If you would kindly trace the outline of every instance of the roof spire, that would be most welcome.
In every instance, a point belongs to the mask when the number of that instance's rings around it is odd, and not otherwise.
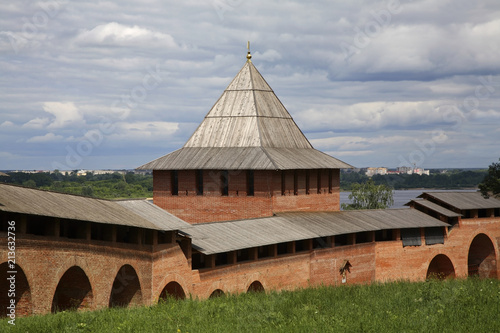
[[[247,61],[250,62],[251,62],[251,58],[252,58],[250,51],[250,41],[247,41],[247,46],[248,52],[246,58],[247,56]]]

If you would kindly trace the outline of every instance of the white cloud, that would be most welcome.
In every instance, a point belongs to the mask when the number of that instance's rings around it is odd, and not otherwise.
[[[140,27],[136,25],[132,26],[123,25],[116,22],[110,22],[110,23],[99,25],[92,29],[82,31],[76,38],[77,43],[84,45],[104,45],[127,46],[135,46],[138,44],[143,45],[147,43],[158,43],[163,47],[177,48],[177,45],[174,39],[171,35],[158,32],[145,28]]]
[[[32,143],[39,143],[56,142],[61,141],[63,140],[63,136],[59,135],[55,135],[54,133],[48,133],[42,136],[35,136],[30,138],[25,142]]]
[[[5,128],[14,126],[14,123],[10,121],[4,121],[1,125],[0,123],[0,127],[4,127]]]
[[[350,105],[333,105],[319,109],[319,108],[308,109],[300,112],[295,118],[302,124],[305,130],[339,130],[376,131],[384,129],[409,128],[421,126],[434,126],[441,123],[450,123],[451,121],[444,106],[453,105],[448,101],[423,101],[419,102],[380,102],[358,103]],[[462,112],[458,109],[454,108],[454,112]]]
[[[134,141],[138,140],[147,141],[153,141],[162,140],[170,137],[179,130],[179,123],[161,122],[121,122],[116,124],[116,130],[108,137],[112,140],[125,141]]]
[[[22,125],[23,128],[40,129],[45,128],[48,123],[50,122],[49,118],[42,118],[38,117],[36,118],[31,120]]]
[[[482,119],[494,121],[498,121],[500,118],[500,110],[489,109],[487,110],[482,110],[474,109],[469,113],[468,118],[469,119],[473,120],[478,119]]]
[[[446,139],[438,149],[461,152],[453,156],[436,153],[425,162],[441,166],[485,166],[500,139],[498,120],[500,65],[497,58],[500,51],[500,3],[488,0],[424,0],[400,2],[402,11],[392,15],[389,23],[371,37],[370,43],[346,62],[339,46],[342,41],[352,43],[359,29],[364,32],[366,24],[376,20],[372,13],[387,9],[390,1],[293,1],[284,7],[280,1],[226,2],[230,5],[221,18],[211,3],[148,0],[141,2],[108,0],[103,2],[70,2],[35,33],[23,33],[24,19],[30,21],[40,8],[36,1],[27,7],[25,2],[3,2],[0,7],[3,18],[0,39],[1,60],[0,135],[2,149],[27,158],[4,158],[1,165],[33,169],[52,164],[53,154],[65,155],[64,151],[54,152],[54,139],[76,147],[85,130],[95,130],[108,118],[115,127],[82,163],[82,168],[98,155],[103,167],[114,167],[118,155],[121,165],[132,167],[145,163],[144,156],[160,156],[181,146],[200,122],[245,62],[247,40],[251,41],[252,60],[316,148],[346,157],[346,162],[357,165],[382,164],[398,165],[397,154],[407,155],[417,148],[414,138],[429,138],[433,130],[444,128]],[[146,92],[148,96],[132,107],[122,100],[123,96],[139,93],[145,76],[158,65],[162,68],[161,85]],[[490,74],[493,82],[491,87],[481,88],[480,94],[492,93],[469,110],[462,106],[467,97],[474,99],[481,80],[489,82]],[[11,44],[11,36],[19,36],[17,54]],[[47,141],[38,145],[36,154],[29,140]]]
[[[73,125],[80,125],[84,123],[83,115],[78,109],[73,102],[45,102],[43,105],[43,110],[51,114],[56,118],[46,127],[50,129],[63,128]]]
[[[273,62],[282,59],[282,58],[281,54],[277,51],[273,49],[269,49],[264,52],[265,53],[255,52],[254,56],[260,61],[266,61]]]

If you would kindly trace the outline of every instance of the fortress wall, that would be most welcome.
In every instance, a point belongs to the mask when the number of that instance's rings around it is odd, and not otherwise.
[[[221,171],[203,170],[203,195],[197,195],[196,170],[178,171],[178,195],[172,195],[172,188],[171,171],[161,171],[155,170],[153,179],[154,185],[154,203],[178,217],[190,223],[200,223],[254,218],[269,217],[275,213],[291,211],[336,211],[340,210],[339,170],[332,170],[331,185],[329,175],[329,170],[286,170],[282,179],[281,171],[254,171],[254,194],[248,197],[246,183],[247,171],[228,171],[229,182],[228,195],[221,195]],[[284,177],[285,184],[283,189],[281,182]]]
[[[29,295],[31,302],[30,309],[23,310],[19,315],[28,314],[42,314],[51,312],[55,293],[62,277],[70,270],[65,279],[69,285],[62,286],[58,291],[58,299],[67,301],[77,297],[85,276],[90,284],[91,290],[86,297],[85,302],[78,308],[91,310],[108,307],[112,292],[116,301],[148,305],[152,304],[155,299],[154,292],[162,281],[161,274],[152,274],[158,267],[152,264],[152,246],[145,246],[130,244],[80,240],[27,235],[17,233],[16,238],[16,262],[25,274],[29,288]],[[165,244],[166,249],[158,252],[164,271],[173,271],[189,278],[189,272],[184,255],[177,244]],[[6,246],[6,233],[0,233],[0,242],[2,258],[6,258],[3,250]],[[133,290],[131,295],[127,295],[133,285],[141,286],[139,290]],[[10,300],[1,298],[2,307]],[[184,258],[183,265],[179,265],[182,258]],[[184,272],[179,268],[184,267]]]

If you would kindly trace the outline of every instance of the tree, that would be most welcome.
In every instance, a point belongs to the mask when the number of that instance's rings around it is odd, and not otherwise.
[[[85,196],[93,197],[94,196],[94,192],[92,187],[90,186],[83,186],[81,189],[81,194]]]
[[[493,196],[498,197],[500,196],[500,163],[493,163],[489,166],[488,173],[484,179],[482,183],[479,184],[479,188],[481,193],[485,198],[489,198],[489,196]]]
[[[352,191],[348,198],[353,202],[349,204],[342,204],[342,209],[347,210],[370,209],[385,209],[394,204],[392,188],[384,184],[376,185],[371,178],[365,183],[360,184],[358,183],[352,185]]]
[[[36,188],[36,182],[34,180],[30,179],[28,180],[23,182],[22,185],[26,187],[32,188]]]

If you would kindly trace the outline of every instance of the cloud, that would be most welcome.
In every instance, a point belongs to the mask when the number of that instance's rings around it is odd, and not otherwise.
[[[64,128],[73,125],[80,125],[84,124],[84,120],[83,115],[78,109],[73,102],[44,102],[43,107],[44,111],[51,114],[55,117],[52,121],[46,128],[51,129]]]
[[[109,137],[110,140],[120,143],[133,141],[156,142],[160,142],[171,137],[175,133],[179,130],[179,123],[163,122],[140,122],[121,122],[116,124],[116,129]]]
[[[273,49],[269,49],[264,52],[265,53],[255,52],[255,54],[254,54],[257,59],[259,59],[259,61],[265,61],[274,62],[274,61],[282,59],[282,58],[281,54],[277,51]]]
[[[399,1],[401,11],[392,13],[389,22],[369,35],[369,43],[347,60],[339,45],[343,42],[352,44],[359,33],[378,20],[372,13],[380,13],[396,2],[386,0],[364,1],[293,1],[284,7],[280,1],[256,0],[251,3],[238,1],[221,1],[229,5],[221,16],[211,3],[148,0],[139,2],[109,0],[104,2],[67,2],[45,25],[38,21],[36,34],[23,31],[41,9],[40,4],[15,1],[0,3],[0,11],[4,18],[0,34],[0,60],[2,92],[0,96],[0,141],[4,150],[27,158],[1,158],[2,167],[37,169],[66,154],[61,141],[76,149],[86,131],[96,130],[108,118],[115,127],[82,163],[81,167],[99,162],[95,167],[136,166],[181,147],[246,61],[246,42],[250,39],[253,62],[315,147],[338,156],[344,156],[347,163],[360,166],[373,164],[398,166],[397,154],[407,156],[418,147],[414,140],[432,137],[432,131],[443,128],[446,139],[425,162],[435,166],[487,166],[498,149],[500,138],[498,108],[500,104],[500,64],[497,59],[500,52],[500,3],[487,0]],[[144,77],[159,65],[162,82],[141,100]],[[460,152],[454,156],[442,154],[443,150]],[[124,99],[133,94],[138,97],[127,104]],[[473,108],[464,106],[465,99],[473,104]],[[34,150],[33,140],[40,141]]]
[[[451,124],[454,119],[450,118],[447,112],[446,106],[453,105],[448,101],[422,101],[420,102],[380,102],[358,103],[350,105],[332,105],[327,107],[307,109],[300,112],[295,117],[298,122],[300,122],[306,131],[325,131],[329,130],[338,131],[354,130],[361,131],[377,131],[387,129],[404,129],[419,128],[423,126],[437,126],[445,124]],[[459,114],[457,116],[462,115],[458,108],[452,109]]]
[[[174,39],[171,35],[153,31],[149,29],[140,27],[136,25],[132,26],[128,26],[114,22],[110,22],[110,23],[99,25],[92,29],[82,31],[76,38],[76,43],[83,45],[98,45],[121,46],[130,46],[145,45],[151,43],[158,44],[163,47],[176,48],[177,45]]]
[[[49,118],[42,118],[38,117],[36,118],[31,120],[22,125],[23,128],[40,129],[45,128],[48,123],[50,122]]]
[[[56,142],[61,141],[63,140],[63,136],[59,135],[55,135],[54,133],[48,133],[42,136],[37,136],[29,138],[26,142],[31,143],[41,143]]]
[[[2,127],[6,128],[14,126],[14,123],[10,121],[4,121],[4,122],[0,124],[0,127]]]
[[[0,158],[7,159],[11,158],[20,157],[19,155],[14,154],[10,152],[4,151],[0,151]]]

